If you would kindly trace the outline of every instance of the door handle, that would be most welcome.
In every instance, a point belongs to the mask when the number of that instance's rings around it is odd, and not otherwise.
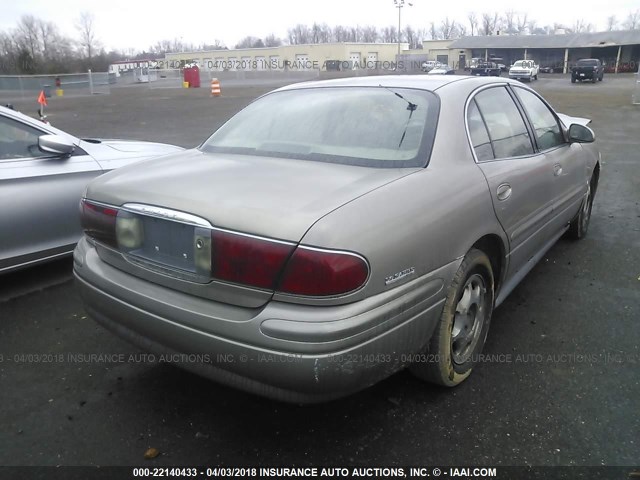
[[[559,176],[562,174],[563,170],[561,165],[559,164],[555,164],[554,167],[554,176]]]
[[[505,183],[498,186],[496,194],[497,194],[497,198],[502,201],[506,200],[510,197],[512,193],[512,189],[510,185],[507,183]]]

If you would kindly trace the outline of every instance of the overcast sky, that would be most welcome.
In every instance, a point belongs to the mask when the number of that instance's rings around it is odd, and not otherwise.
[[[392,0],[318,0],[312,1],[290,0],[252,0],[236,1],[204,0],[156,2],[132,0],[3,0],[0,15],[0,30],[11,30],[22,15],[30,14],[55,23],[63,34],[77,39],[77,29],[73,26],[81,11],[88,11],[94,14],[98,39],[107,50],[132,48],[141,51],[161,40],[177,38],[187,43],[213,43],[217,39],[232,48],[241,38],[250,35],[262,38],[272,33],[286,39],[287,29],[298,23],[311,25],[314,21],[331,25],[373,25],[379,27],[397,24],[398,16]],[[624,21],[629,12],[640,9],[640,0],[611,0],[596,2],[572,0],[538,0],[534,1],[486,0],[482,3],[472,0],[442,1],[432,0],[412,0],[413,6],[405,6],[402,11],[402,25],[410,24],[414,28],[427,28],[433,20],[437,25],[447,16],[468,25],[466,17],[469,11],[503,13],[510,9],[536,20],[539,26],[561,22],[571,27],[578,18],[594,24],[597,30],[604,30],[608,16],[615,15],[619,21]]]

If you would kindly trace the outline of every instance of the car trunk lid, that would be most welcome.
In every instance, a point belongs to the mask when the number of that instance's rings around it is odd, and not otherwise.
[[[111,205],[118,206],[131,202],[169,208],[202,217],[215,226],[246,233],[297,242],[316,221],[333,210],[356,198],[419,169],[415,168],[390,169],[370,168],[319,162],[238,155],[213,154],[192,150],[187,152],[120,169],[98,178],[89,186],[87,197]]]

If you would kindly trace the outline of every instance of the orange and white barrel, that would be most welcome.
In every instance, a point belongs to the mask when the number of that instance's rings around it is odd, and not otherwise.
[[[221,96],[221,86],[219,80],[215,78],[211,80],[211,96]]]

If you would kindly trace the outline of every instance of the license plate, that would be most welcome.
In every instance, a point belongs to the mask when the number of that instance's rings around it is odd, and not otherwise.
[[[211,247],[210,230],[183,223],[142,215],[141,219],[144,233],[144,238],[140,247],[129,251],[130,255],[170,268],[201,275],[206,275],[210,270]]]

